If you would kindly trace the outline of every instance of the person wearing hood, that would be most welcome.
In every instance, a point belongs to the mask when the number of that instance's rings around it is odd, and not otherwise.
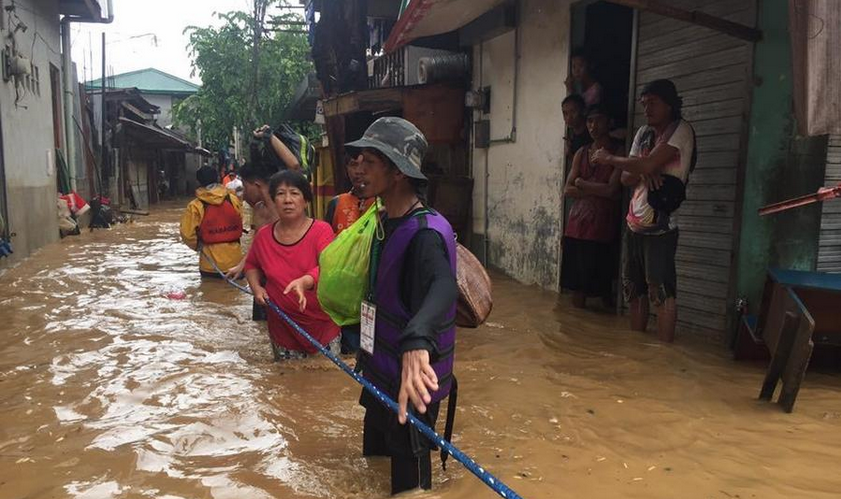
[[[208,259],[212,260],[224,272],[236,266],[242,259],[240,240],[243,232],[242,213],[242,204],[238,197],[219,182],[218,173],[212,168],[206,166],[197,170],[196,177],[200,186],[196,191],[196,198],[189,203],[181,219],[180,230],[182,241],[192,249],[204,253],[205,257],[199,256],[199,264],[200,272],[203,277],[221,277]]]

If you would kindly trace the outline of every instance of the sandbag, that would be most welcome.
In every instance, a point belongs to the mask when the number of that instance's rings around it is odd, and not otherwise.
[[[492,283],[484,267],[472,253],[461,244],[457,244],[457,283],[459,291],[457,306],[456,324],[460,327],[475,328],[485,322],[492,309]]]

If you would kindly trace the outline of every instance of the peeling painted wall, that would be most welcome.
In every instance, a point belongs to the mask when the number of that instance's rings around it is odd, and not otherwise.
[[[16,13],[28,28],[25,32],[19,31],[14,35],[18,50],[39,69],[39,91],[25,90],[19,84],[17,96],[14,81],[6,82],[0,80],[0,121],[2,125],[3,161],[10,233],[17,234],[11,239],[15,253],[12,258],[0,260],[0,268],[7,266],[48,243],[58,239],[56,180],[55,165],[48,159],[53,156],[54,144],[50,76],[50,64],[61,68],[58,1],[16,0]],[[4,45],[9,43],[8,21],[0,27]],[[8,13],[3,17],[8,20]]]
[[[479,241],[488,240],[488,264],[498,268],[522,282],[557,290],[559,274],[562,218],[561,188],[563,183],[564,129],[560,103],[566,94],[564,85],[568,64],[569,1],[523,0],[520,5],[520,26],[518,34],[512,31],[474,47],[474,89],[491,86],[491,113],[483,116],[491,122],[491,140],[498,140],[488,149],[473,149],[473,175],[475,179],[473,202],[473,227]],[[515,36],[519,36],[520,54],[516,104],[514,98]],[[516,139],[512,142],[502,141],[509,135],[516,106]],[[485,175],[487,171],[487,202],[488,230],[485,234]],[[482,247],[473,247],[479,256],[483,256]],[[476,119],[483,117],[476,111]]]

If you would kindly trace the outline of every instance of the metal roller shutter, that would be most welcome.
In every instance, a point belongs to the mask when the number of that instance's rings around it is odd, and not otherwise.
[[[674,81],[684,100],[684,116],[696,128],[698,161],[688,187],[687,199],[679,211],[680,239],[677,253],[679,330],[720,337],[726,326],[728,297],[731,292],[736,238],[733,234],[741,195],[737,191],[739,163],[743,153],[744,120],[748,117],[753,44],[723,33],[642,11],[639,17],[635,96],[639,95],[642,86],[655,79],[668,78]],[[681,0],[669,3],[683,8],[699,10],[753,27],[756,19],[755,0],[733,0],[719,1]],[[642,109],[637,102],[634,121],[636,128],[645,123]]]
[[[834,200],[823,203],[817,269],[822,272],[841,273],[841,200]],[[841,135],[829,136],[825,181],[826,187],[833,187],[841,183]]]

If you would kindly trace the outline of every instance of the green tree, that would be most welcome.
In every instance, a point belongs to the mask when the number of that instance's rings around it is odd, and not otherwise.
[[[193,67],[193,76],[198,75],[202,81],[202,87],[197,93],[178,104],[174,109],[175,124],[187,128],[195,135],[200,124],[203,142],[213,148],[224,147],[232,141],[232,131],[235,126],[247,133],[262,124],[277,126],[281,122],[284,109],[289,105],[298,84],[313,68],[306,36],[300,28],[301,16],[288,13],[273,15],[269,13],[271,7],[280,3],[276,0],[254,0],[254,7],[251,12],[236,11],[214,14],[224,22],[218,27],[202,27],[190,26],[184,29],[189,35],[189,46]]]

